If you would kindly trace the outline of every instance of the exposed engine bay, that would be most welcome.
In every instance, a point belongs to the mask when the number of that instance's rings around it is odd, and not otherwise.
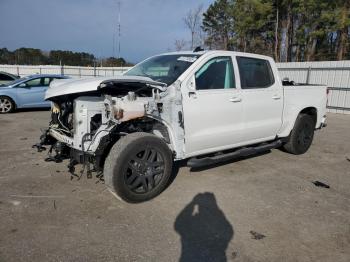
[[[162,138],[166,142],[176,158],[181,158],[184,135],[180,87],[174,83],[171,88],[161,85],[157,85],[141,82],[127,82],[111,79],[100,82],[97,89],[85,92],[64,94],[47,98],[52,101],[51,120],[48,128],[41,137],[41,142],[36,146],[51,145],[49,156],[46,160],[60,162],[64,159],[70,159],[69,170],[74,176],[75,164],[82,163],[89,177],[94,170],[102,175],[104,160],[112,145],[123,136],[135,132],[143,132],[152,133]],[[177,131],[172,130],[175,125]]]

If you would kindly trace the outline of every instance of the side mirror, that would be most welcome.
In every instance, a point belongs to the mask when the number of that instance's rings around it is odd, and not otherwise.
[[[22,83],[18,85],[18,87],[25,88],[27,87],[26,83]]]
[[[195,78],[194,74],[193,76],[191,76],[187,83],[187,87],[189,91],[196,91]]]

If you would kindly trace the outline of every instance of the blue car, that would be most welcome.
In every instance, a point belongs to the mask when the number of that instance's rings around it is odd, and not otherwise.
[[[52,81],[56,79],[65,79],[69,77],[58,75],[41,75],[37,74],[18,79],[6,84],[0,86],[0,114],[9,113],[13,111],[18,108],[35,108],[50,107],[52,102],[44,100],[45,93],[49,86]]]

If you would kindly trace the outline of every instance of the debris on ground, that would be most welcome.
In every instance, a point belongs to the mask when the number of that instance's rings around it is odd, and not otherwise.
[[[350,157],[346,157],[346,160],[350,162]]]
[[[237,257],[238,253],[239,252],[232,252],[231,257],[233,259],[235,259]]]
[[[252,239],[259,240],[260,240],[266,237],[266,236],[260,233],[254,231],[250,231],[251,236],[252,234]]]
[[[34,148],[38,149],[37,150],[37,152],[41,152],[46,150],[46,147],[43,146],[39,143],[36,144],[31,147]]]
[[[315,182],[312,182],[315,186],[320,187],[321,187],[329,189],[330,187],[330,186],[322,182],[318,181],[313,181]]]

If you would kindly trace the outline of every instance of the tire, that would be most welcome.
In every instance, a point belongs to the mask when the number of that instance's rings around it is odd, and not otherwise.
[[[106,159],[104,167],[104,175],[105,183],[110,190],[126,202],[135,203],[146,201],[155,197],[161,193],[167,186],[171,176],[173,161],[172,153],[165,142],[160,138],[151,134],[140,132],[127,135],[119,140],[112,147],[109,154]]]
[[[292,154],[298,155],[303,154],[309,149],[312,143],[314,135],[315,124],[316,124],[314,120],[310,115],[304,114],[300,114],[297,118],[293,129],[289,137],[288,141],[283,147],[286,151]]]
[[[0,114],[12,113],[15,110],[16,106],[13,100],[10,98],[6,96],[0,96]]]

